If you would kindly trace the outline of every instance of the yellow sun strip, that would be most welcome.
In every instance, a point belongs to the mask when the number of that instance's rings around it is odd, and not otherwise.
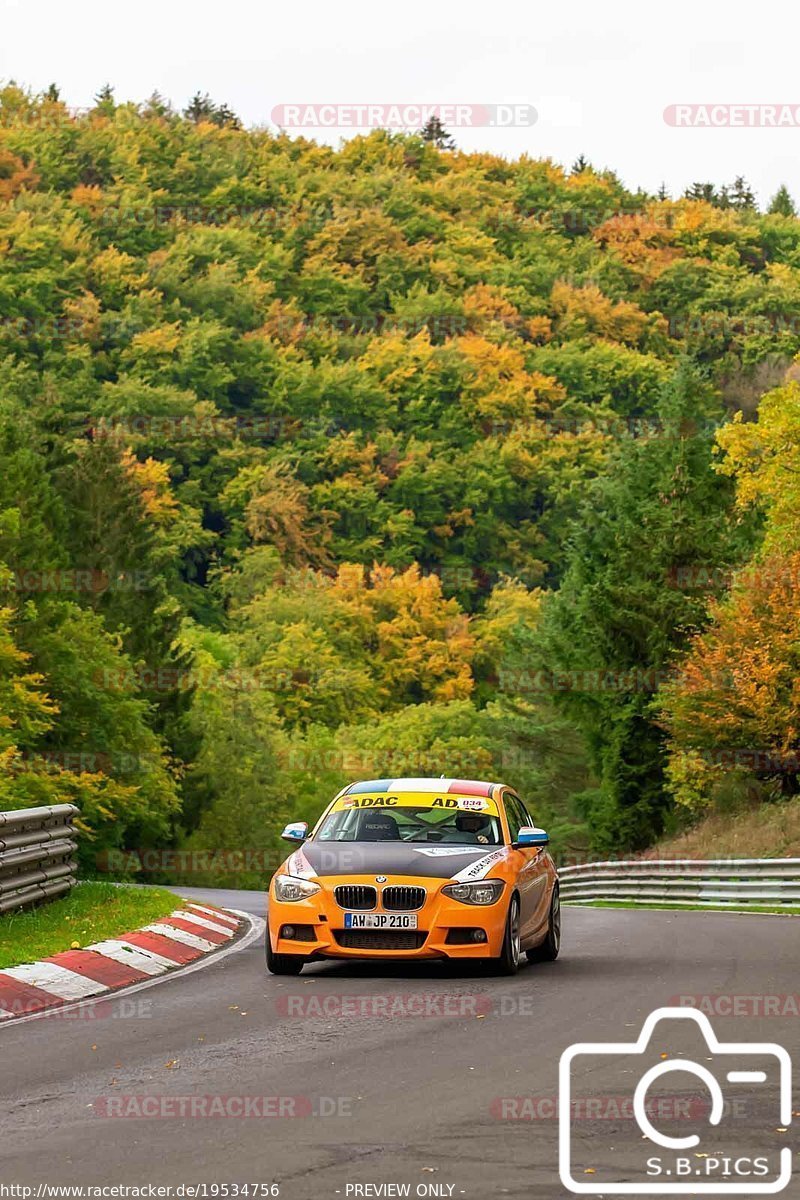
[[[401,792],[393,794],[359,795],[344,796],[335,802],[331,811],[346,811],[352,809],[401,808],[405,807],[429,809],[433,812],[474,812],[489,816],[500,816],[495,800],[485,797],[448,795],[444,793],[440,796],[430,793]]]

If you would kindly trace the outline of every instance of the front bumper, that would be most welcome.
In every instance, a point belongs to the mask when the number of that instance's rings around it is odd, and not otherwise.
[[[372,939],[343,937],[345,910],[336,901],[334,889],[341,884],[375,886],[375,875],[356,876],[333,876],[313,881],[320,883],[320,891],[310,898],[293,902],[279,902],[270,887],[268,934],[274,954],[300,955],[305,958],[370,959],[482,959],[498,957],[501,953],[509,900],[508,884],[494,904],[485,906],[464,904],[441,894],[441,889],[453,880],[389,875],[386,884],[378,886],[377,906],[371,912],[398,912],[381,907],[381,887],[394,885],[420,887],[427,891],[423,906],[412,911],[417,915],[417,938],[392,939],[396,944],[385,949],[369,944]],[[485,941],[453,941],[459,937],[469,937],[469,931],[477,929],[485,932]],[[281,936],[285,925],[303,928],[303,938]],[[356,945],[342,943],[357,941]]]

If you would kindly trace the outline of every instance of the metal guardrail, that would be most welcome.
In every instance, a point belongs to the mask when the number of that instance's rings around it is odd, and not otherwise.
[[[74,886],[77,868],[74,860],[77,844],[73,819],[79,811],[75,805],[63,804],[0,813],[0,914],[65,893]]]
[[[800,858],[779,859],[679,860],[641,860],[601,862],[561,867],[559,871],[561,898],[568,903],[603,901],[639,902],[646,904],[664,903],[691,906],[729,906],[733,908],[792,906],[800,906]]]

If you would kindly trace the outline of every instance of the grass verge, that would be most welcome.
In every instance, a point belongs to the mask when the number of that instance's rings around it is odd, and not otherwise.
[[[0,969],[44,958],[77,945],[81,947],[134,930],[165,916],[184,902],[166,889],[148,889],[115,885],[105,882],[81,882],[64,897],[28,910],[0,915]]]
[[[800,857],[800,798],[781,802],[765,803],[738,811],[712,812],[694,827],[669,839],[665,839],[639,857],[645,858],[703,859]]]
[[[746,915],[750,913],[763,914],[800,915],[800,906],[785,905],[779,906],[748,906],[744,908],[737,908],[731,905],[704,905],[659,903],[609,900],[579,901],[565,900],[561,903],[565,906],[601,908],[639,909],[699,912],[725,912]]]

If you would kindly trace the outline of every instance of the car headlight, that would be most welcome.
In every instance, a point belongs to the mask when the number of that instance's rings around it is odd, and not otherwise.
[[[299,901],[311,897],[320,890],[320,885],[311,881],[297,877],[282,874],[275,877],[274,885],[275,896],[278,901],[285,902]]]
[[[443,894],[462,903],[476,905],[489,905],[495,903],[500,896],[505,886],[503,880],[491,880],[478,882],[453,884],[445,886],[442,890]]]

